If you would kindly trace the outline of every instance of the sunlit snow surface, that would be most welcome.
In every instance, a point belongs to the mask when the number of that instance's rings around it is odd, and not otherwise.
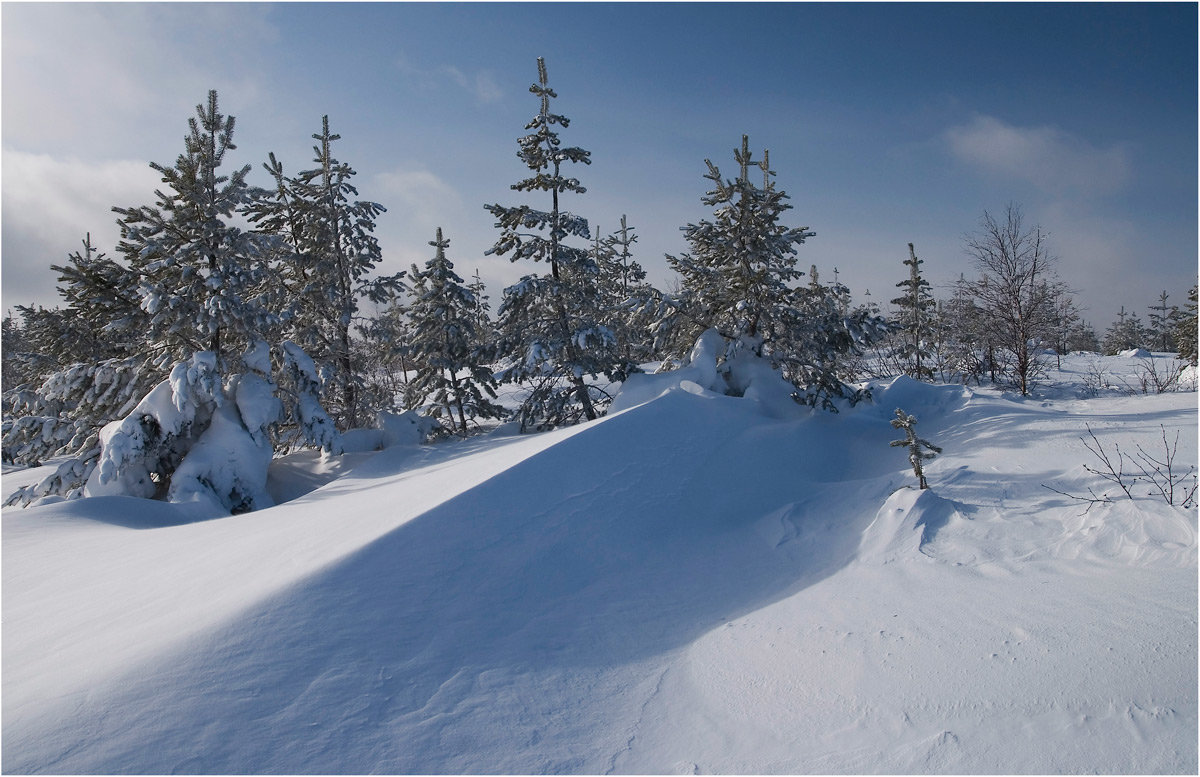
[[[1157,451],[1180,430],[1176,470],[1196,465],[1196,393],[1128,396],[1094,386],[1104,375],[1133,377],[1138,360],[1073,356],[1035,399],[899,379],[875,386],[875,401],[834,415],[798,411],[790,421],[755,399],[718,396],[687,375],[644,381],[625,409],[589,425],[524,437],[494,435],[423,447],[405,446],[324,463],[311,454],[280,463],[270,485],[281,505],[258,513],[191,523],[185,508],[130,498],[97,498],[3,513],[3,772],[488,773],[1197,772],[1197,513],[1148,497],[1090,508],[1042,486],[1081,495],[1106,485],[1083,467],[1098,465],[1081,440],[1087,424],[1105,446]],[[918,433],[945,449],[926,469],[932,490],[919,492],[889,422],[898,406],[918,417]],[[5,494],[36,474],[15,472],[4,475]]]

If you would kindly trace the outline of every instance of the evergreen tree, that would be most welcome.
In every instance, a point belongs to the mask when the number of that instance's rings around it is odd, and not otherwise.
[[[1165,352],[1174,350],[1174,339],[1175,323],[1174,319],[1178,317],[1178,308],[1167,306],[1168,294],[1164,289],[1157,299],[1157,304],[1150,307],[1146,336],[1148,343],[1154,351]]]
[[[932,379],[932,371],[928,365],[932,355],[929,351],[927,340],[933,329],[936,304],[930,292],[930,283],[921,275],[920,266],[924,262],[915,255],[913,244],[908,243],[909,258],[903,262],[910,269],[909,278],[895,285],[904,291],[901,296],[891,301],[898,309],[896,322],[904,336],[899,356],[906,362],[906,374],[919,380]]]
[[[1068,352],[1079,351],[1096,352],[1100,351],[1100,342],[1093,326],[1088,321],[1079,320],[1068,332],[1066,343]]]
[[[942,452],[941,448],[916,435],[915,429],[917,421],[916,417],[906,413],[898,407],[895,412],[896,418],[891,421],[892,427],[904,431],[906,435],[904,439],[892,441],[889,446],[907,448],[909,452],[909,459],[919,483],[919,488],[923,490],[929,488],[924,472],[923,462],[934,458]]]
[[[1117,318],[1105,333],[1102,343],[1103,352],[1107,355],[1115,355],[1121,352],[1142,347],[1146,340],[1145,330],[1136,313],[1127,313],[1123,305],[1119,310]]]
[[[411,348],[411,324],[408,314],[408,307],[400,301],[393,301],[358,327],[360,337],[356,340],[360,355],[357,363],[366,367],[364,375],[364,399],[372,406],[387,410],[394,411],[410,407],[404,397],[412,365]]]
[[[1179,353],[1179,358],[1184,359],[1194,366],[1198,364],[1197,347],[1197,286],[1193,285],[1188,294],[1188,303],[1176,326],[1175,333],[1175,340]]]
[[[796,247],[815,234],[806,227],[792,228],[779,223],[782,216],[790,207],[786,193],[775,188],[768,156],[758,163],[752,160],[747,137],[743,136],[741,148],[733,153],[740,170],[736,180],[726,180],[711,160],[704,160],[709,172],[705,176],[715,187],[701,199],[705,205],[716,208],[713,221],[705,220],[682,228],[692,252],[667,257],[668,264],[681,278],[681,293],[676,313],[683,323],[668,322],[677,332],[675,346],[685,352],[700,333],[714,327],[726,340],[731,351],[746,346],[759,356],[776,348],[781,326],[791,303],[791,283],[804,274],[795,268]],[[763,188],[751,181],[750,167],[759,167],[763,176]]]
[[[1063,354],[1074,350],[1071,345],[1072,338],[1078,336],[1081,323],[1080,313],[1073,300],[1065,291],[1061,291],[1053,301],[1054,316],[1050,324],[1050,336],[1056,355],[1056,367],[1061,370],[1061,358]]]
[[[355,428],[366,411],[359,395],[362,380],[352,340],[353,328],[360,320],[359,305],[362,300],[385,305],[404,289],[402,273],[379,277],[369,276],[383,258],[374,231],[376,217],[386,210],[376,202],[355,200],[359,193],[351,181],[356,171],[332,155],[332,144],[341,137],[330,132],[328,115],[322,118],[322,132],[313,135],[316,167],[289,178],[273,153],[264,166],[276,183],[273,191],[247,208],[250,220],[282,242],[277,291],[285,297],[288,335],[329,370],[332,394],[325,403],[335,410],[343,428]]]
[[[605,325],[613,332],[616,343],[615,349],[627,372],[636,370],[637,363],[650,357],[650,345],[644,332],[645,322],[640,321],[637,312],[651,290],[645,282],[646,272],[633,258],[631,249],[638,237],[628,224],[626,216],[622,214],[618,230],[602,238],[597,234],[592,256],[598,267],[598,286],[600,297],[600,307]]]
[[[660,317],[656,328],[677,359],[682,357],[701,333],[711,328],[720,333],[726,342],[723,364],[742,351],[771,360],[797,388],[796,401],[833,410],[833,398],[848,396],[844,380],[849,355],[880,335],[885,323],[866,308],[849,309],[849,291],[842,285],[822,286],[812,272],[806,288],[791,285],[804,274],[795,268],[797,247],[816,234],[805,227],[796,229],[780,223],[784,213],[791,207],[786,193],[776,188],[766,151],[760,163],[753,160],[746,136],[734,154],[740,172],[735,180],[726,180],[710,159],[705,161],[714,187],[701,201],[715,208],[714,218],[682,228],[692,252],[666,258],[681,280],[678,295],[659,295]],[[753,166],[762,171],[762,187],[750,179]],[[851,393],[852,403],[860,395]]]
[[[264,270],[266,246],[260,236],[232,224],[235,214],[257,194],[246,181],[249,164],[227,176],[219,172],[227,152],[236,148],[232,141],[235,120],[220,113],[215,90],[209,92],[207,103],[197,106],[197,116],[189,121],[190,134],[185,138],[185,149],[172,168],[152,162],[151,167],[161,173],[167,191],[157,191],[158,202],[151,206],[112,209],[122,216],[120,249],[138,279],[139,305],[146,314],[144,346],[160,367],[186,359],[203,350],[216,354],[221,371],[228,355],[241,353],[269,325],[271,318],[260,290]]]
[[[83,251],[70,254],[66,265],[51,265],[51,269],[59,273],[58,294],[67,302],[61,329],[63,333],[62,344],[70,354],[60,359],[60,364],[133,355],[140,352],[147,325],[147,314],[139,305],[137,275],[128,268],[110,259],[92,245],[89,232],[83,242]]]
[[[601,323],[596,284],[598,269],[588,251],[565,243],[569,237],[590,238],[587,220],[560,208],[561,194],[583,194],[586,190],[577,179],[564,175],[563,164],[590,164],[590,152],[580,148],[563,146],[554,126],[568,127],[570,119],[550,111],[550,100],[558,96],[549,86],[544,59],[538,58],[539,82],[529,88],[540,100],[540,112],[525,126],[530,133],[518,139],[518,156],[534,174],[510,186],[515,191],[548,193],[551,210],[545,211],[526,205],[510,207],[494,204],[484,206],[495,218],[502,235],[487,253],[549,264],[550,275],[529,274],[507,289],[499,312],[503,345],[510,362],[500,375],[505,382],[534,382],[534,386],[518,413],[523,428],[545,428],[598,417],[609,398],[604,391],[584,378],[605,374],[611,381],[624,378],[612,351],[615,342],[611,331]]]
[[[989,356],[994,350],[993,335],[985,323],[983,312],[976,304],[970,292],[965,276],[960,275],[951,298],[945,301],[941,309],[942,321],[939,328],[944,333],[939,352],[945,380],[957,379],[965,385],[973,380],[978,383],[993,362]]]
[[[479,329],[479,303],[454,270],[445,252],[449,242],[438,228],[435,241],[430,243],[436,250],[435,256],[426,263],[424,270],[413,269],[414,295],[411,311],[414,324],[412,348],[418,367],[411,389],[420,402],[433,402],[430,415],[443,417],[462,434],[468,433],[468,418],[500,418],[505,410],[495,402],[497,381],[482,358],[487,348],[486,332]]]

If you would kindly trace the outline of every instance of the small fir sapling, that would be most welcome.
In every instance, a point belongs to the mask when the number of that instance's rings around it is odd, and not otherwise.
[[[909,450],[909,458],[915,474],[918,479],[920,489],[927,489],[928,485],[923,470],[923,461],[932,459],[942,452],[941,448],[916,435],[915,428],[917,421],[916,417],[905,413],[901,408],[895,410],[896,418],[891,421],[892,428],[903,429],[906,435],[905,439],[892,441],[889,446],[894,447],[906,446]]]

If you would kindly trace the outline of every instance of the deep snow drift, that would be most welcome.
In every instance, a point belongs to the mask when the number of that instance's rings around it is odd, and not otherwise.
[[[191,523],[186,507],[110,496],[3,512],[3,770],[7,772],[586,772],[1195,772],[1197,768],[1197,513],[1147,497],[1087,507],[1042,486],[1081,495],[1105,485],[1083,467],[1097,464],[1081,440],[1087,423],[1104,445],[1161,447],[1162,428],[1182,431],[1176,468],[1196,463],[1196,393],[1125,396],[1066,385],[1032,400],[902,379],[875,387],[875,402],[831,415],[797,409],[788,419],[768,397],[724,398],[684,372],[635,381],[617,413],[589,424],[525,438],[496,435],[434,446],[402,446],[322,464],[313,456],[281,463],[270,486],[277,501],[323,486],[267,511]],[[898,406],[918,417],[920,433],[946,450],[926,468],[932,489],[919,493],[889,421]],[[5,474],[5,493],[36,474]],[[1092,369],[1074,361],[1060,379]]]

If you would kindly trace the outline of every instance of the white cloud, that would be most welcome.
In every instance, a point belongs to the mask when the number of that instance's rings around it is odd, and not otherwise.
[[[402,74],[424,89],[439,89],[448,81],[456,85],[470,94],[478,101],[485,104],[498,102],[504,96],[492,73],[486,69],[470,74],[453,65],[445,65],[431,69],[425,69],[414,65],[401,55],[395,61],[396,66]]]
[[[69,253],[79,250],[84,235],[90,232],[93,244],[112,256],[119,236],[113,205],[129,206],[153,202],[153,190],[161,185],[161,177],[143,161],[119,161],[88,162],[42,154],[33,154],[5,148],[2,155],[2,212],[4,304],[57,304],[54,275],[48,266],[64,262]]]
[[[1058,195],[1069,194],[1086,195],[1115,193],[1123,187],[1130,175],[1130,164],[1126,149],[1120,146],[1099,147],[1082,138],[1053,127],[1015,127],[993,117],[980,115],[967,124],[950,128],[943,134],[950,152],[961,161],[986,173],[1030,183],[1046,193]]]
[[[398,169],[374,175],[371,192],[377,192],[380,201],[394,217],[411,225],[428,228],[429,239],[433,239],[433,229],[453,218],[463,207],[462,198],[454,188],[433,173],[426,170]]]
[[[66,150],[77,156],[127,156],[145,151],[146,138],[163,136],[155,128],[168,123],[171,130],[165,137],[176,143],[185,131],[182,123],[212,87],[218,89],[225,103],[243,105],[260,103],[271,98],[260,77],[263,52],[278,35],[267,19],[267,7],[248,4],[129,3],[71,4],[7,4],[4,9],[3,46],[4,142],[8,148]]]

